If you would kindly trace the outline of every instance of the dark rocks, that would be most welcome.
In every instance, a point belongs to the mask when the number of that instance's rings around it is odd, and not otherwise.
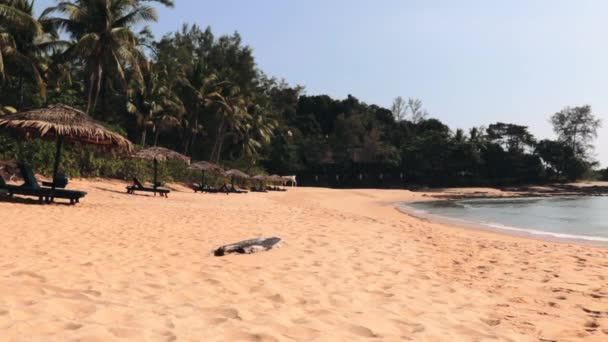
[[[282,242],[281,238],[275,237],[271,237],[269,238],[262,238],[247,240],[219,247],[213,252],[214,256],[222,256],[233,253],[240,254],[250,254],[259,252],[263,251],[267,251],[281,246]]]

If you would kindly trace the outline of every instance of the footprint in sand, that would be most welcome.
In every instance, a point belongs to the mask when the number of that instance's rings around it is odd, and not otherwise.
[[[586,331],[592,333],[597,331],[597,329],[601,326],[594,320],[589,320],[591,321],[587,321],[584,325]]]
[[[120,338],[133,339],[139,335],[138,331],[134,329],[120,328],[111,328],[107,330],[116,337]]]
[[[285,303],[285,299],[279,294],[275,294],[275,295],[267,297],[270,301],[277,303]]]
[[[170,342],[175,341],[177,340],[177,336],[172,332],[171,331],[167,331],[160,334],[165,337],[165,340],[163,341]]]
[[[352,325],[352,324],[347,326],[347,330],[352,333],[361,337],[371,338],[375,338],[378,337],[372,330],[366,327],[358,325]]]
[[[494,327],[500,324],[500,320],[498,319],[482,319],[481,321],[488,325],[492,327]]]
[[[209,313],[219,315],[224,317],[228,319],[241,320],[243,319],[241,318],[238,310],[231,308],[212,308],[205,310]]]
[[[21,277],[23,276],[33,278],[41,282],[46,282],[46,278],[37,274],[33,272],[25,271],[15,271],[17,272],[12,272],[11,275],[17,277]]]
[[[252,341],[267,342],[271,342],[278,341],[278,339],[272,336],[265,334],[255,334],[242,331],[232,332],[224,336],[226,341]]]
[[[64,326],[65,331],[66,330],[77,330],[83,327],[83,325],[81,324],[73,323],[69,323]]]

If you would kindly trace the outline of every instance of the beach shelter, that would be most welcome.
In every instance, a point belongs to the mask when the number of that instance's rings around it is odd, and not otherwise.
[[[264,182],[268,182],[269,181],[269,177],[265,175],[257,175],[250,178],[253,180],[259,182],[260,187],[260,189]]]
[[[262,182],[267,181],[268,181],[268,176],[264,175],[258,175],[251,177],[251,179]]]
[[[250,176],[243,172],[239,170],[235,169],[232,169],[225,172],[224,175],[231,177],[231,183],[234,188],[234,185],[236,178],[246,179],[250,178]]]
[[[205,173],[208,172],[212,173],[221,174],[224,172],[224,169],[220,166],[216,164],[205,161],[199,161],[192,163],[189,167],[189,169],[194,170],[200,170],[202,174],[201,177],[201,186],[205,186]]]
[[[158,183],[158,162],[161,161],[174,160],[178,160],[182,161],[187,164],[190,164],[190,158],[175,151],[162,147],[150,147],[137,151],[132,157],[140,159],[149,160],[153,160],[154,168],[154,186],[156,187]]]
[[[276,184],[281,185],[284,183],[284,179],[280,176],[275,174],[275,175],[268,176],[268,180]]]
[[[10,130],[22,133],[27,137],[42,138],[56,141],[56,151],[53,172],[53,190],[55,187],[55,183],[61,159],[62,146],[64,142],[74,142],[98,145],[111,149],[129,151],[133,148],[131,142],[119,134],[112,131],[97,122],[80,110],[61,104],[57,104],[43,108],[0,116],[0,129]]]

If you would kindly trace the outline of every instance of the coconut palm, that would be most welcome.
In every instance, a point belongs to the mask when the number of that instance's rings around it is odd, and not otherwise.
[[[142,82],[131,82],[130,88],[128,93],[129,99],[127,103],[127,111],[132,114],[136,115],[138,124],[141,131],[140,141],[141,145],[145,147],[148,128],[152,128],[152,130],[155,134],[154,145],[156,146],[160,130],[179,123],[179,119],[185,111],[183,103],[173,90],[165,66],[157,64],[155,65],[148,61],[143,61],[139,63],[142,74]]]
[[[65,52],[79,58],[84,62],[87,74],[89,78],[88,83],[87,113],[94,110],[103,87],[111,81],[110,74],[115,75],[125,88],[127,84],[126,69],[130,67],[134,78],[141,81],[142,77],[139,63],[142,59],[142,52],[138,49],[136,36],[131,29],[137,24],[156,21],[158,17],[156,11],[153,7],[146,5],[144,0],[77,0],[63,2],[47,9],[43,15],[57,14],[61,16],[51,18],[56,28],[68,31],[75,44]],[[170,5],[172,1],[159,1]]]
[[[211,155],[211,160],[217,163],[221,158],[224,143],[227,137],[231,136],[236,143],[238,140],[238,133],[245,131],[247,122],[251,117],[247,110],[247,104],[245,99],[242,95],[239,88],[235,86],[230,86],[226,92],[227,94],[218,96],[216,101],[220,118],[216,129],[215,140]]]
[[[222,101],[222,97],[219,91],[221,86],[226,86],[228,82],[218,80],[215,74],[209,73],[201,61],[190,65],[185,65],[180,68],[179,74],[176,80],[176,84],[180,91],[181,97],[189,115],[183,119],[183,123],[186,135],[184,153],[188,153],[189,147],[193,145],[196,138],[203,130],[202,122],[202,116],[206,113],[208,108]]]
[[[46,86],[42,76],[48,68],[45,58],[46,52],[66,46],[65,42],[58,40],[58,36],[51,23],[44,15],[37,19],[33,15],[33,1],[21,0],[0,0],[0,81],[9,76],[17,78],[21,101],[23,105],[24,82],[27,77],[36,83],[39,92],[42,97],[46,98]],[[10,69],[11,75],[7,74]]]
[[[242,145],[242,157],[249,160],[255,160],[260,151],[263,146],[269,144],[274,135],[274,131],[278,125],[276,121],[263,114],[263,108],[254,105],[253,108],[245,126],[245,130],[241,132],[242,140],[241,147]]]

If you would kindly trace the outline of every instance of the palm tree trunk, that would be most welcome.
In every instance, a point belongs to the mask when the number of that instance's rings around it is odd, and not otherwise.
[[[158,143],[160,133],[160,129],[156,126],[154,128],[155,137],[154,135],[154,146],[156,147]]]
[[[224,117],[222,117],[222,118],[219,125],[217,130],[216,137],[210,158],[213,161],[217,163],[219,161],[221,154],[221,142],[223,142],[224,136],[223,138],[224,124]]]
[[[141,136],[141,144],[145,149],[146,143],[147,129],[145,125],[144,125],[142,129]]]
[[[89,87],[87,105],[86,114],[90,114],[92,102],[93,102],[94,87],[96,83],[95,81],[96,73],[92,71],[89,82]]]
[[[19,80],[20,96],[20,105],[23,109],[24,105],[24,89],[23,74],[24,73],[20,72]]]
[[[92,111],[94,111],[97,105],[98,99],[99,99],[102,87],[103,77],[103,70],[100,63],[98,69],[98,73],[97,80],[96,91],[93,104]]]
[[[101,88],[101,79],[103,74],[103,70],[100,63],[98,63],[91,75],[89,82],[89,89],[88,96],[87,109],[86,113],[90,115],[93,110],[95,109]]]

